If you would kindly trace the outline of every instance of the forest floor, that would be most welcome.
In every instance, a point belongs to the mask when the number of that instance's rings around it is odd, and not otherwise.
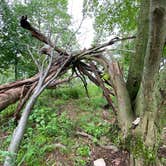
[[[72,88],[70,87],[64,87],[57,90],[46,90],[40,97],[37,102],[29,119],[29,123],[20,148],[16,163],[19,166],[93,166],[93,161],[103,158],[107,166],[128,166],[129,156],[127,150],[120,148],[121,136],[120,138],[119,130],[116,124],[114,115],[111,109],[105,107],[106,103],[100,90],[94,86],[90,86],[89,89],[90,99],[85,95],[84,90],[79,87]],[[11,119],[2,125],[2,130],[0,130],[0,164],[1,166],[6,154],[7,147],[10,141],[12,133],[15,127],[13,120]],[[10,109],[14,109],[14,106],[7,108]]]
[[[69,153],[64,154],[58,147],[54,152],[55,153],[49,153],[45,160],[52,160],[56,161],[56,165],[72,166],[76,165],[80,165],[93,166],[93,161],[97,160],[98,159],[103,158],[106,164],[106,165],[111,166],[127,166],[128,160],[128,151],[118,150],[113,146],[112,148],[112,143],[109,138],[109,136],[107,132],[109,132],[109,125],[115,124],[115,120],[110,110],[108,109],[104,109],[102,106],[97,108],[98,109],[93,110],[93,114],[90,110],[90,106],[85,109],[80,108],[81,106],[76,103],[80,101],[71,100],[73,101],[70,101],[65,104],[61,105],[58,113],[59,115],[65,112],[68,116],[71,121],[78,124],[75,130],[73,139],[75,143],[72,145],[70,153]],[[102,122],[106,124],[107,127],[102,126]],[[85,122],[86,126],[87,127],[83,127]],[[85,100],[89,100],[87,97]],[[84,123],[82,124],[79,125],[79,123]],[[102,127],[103,127],[103,131],[102,132]]]

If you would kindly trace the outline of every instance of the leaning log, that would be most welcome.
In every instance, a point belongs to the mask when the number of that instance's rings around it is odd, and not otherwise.
[[[8,106],[16,102],[27,94],[29,89],[36,83],[38,82],[39,78],[39,74],[36,74],[36,75],[30,78],[23,80],[10,83],[4,85],[0,85],[0,111],[1,111]],[[112,39],[108,42],[99,45],[79,52],[80,53],[74,54],[73,52],[72,56],[71,61],[66,64],[66,69],[64,66],[64,70],[61,72],[66,72],[67,69],[76,67],[78,71],[81,66],[84,67],[84,71],[80,71],[83,73],[88,73],[89,68],[88,70],[88,65],[80,63],[83,58],[84,60],[88,59],[92,57],[95,59],[97,55],[102,53],[106,50],[102,48],[112,45],[116,42],[135,38],[135,36],[130,37],[121,38],[117,37]],[[47,44],[57,52],[59,56],[53,63],[51,67],[50,71],[48,75],[48,78],[55,74],[58,69],[69,56],[69,54],[61,48],[59,48],[51,42],[48,38],[29,23],[26,16],[22,16],[20,23],[23,28],[28,30],[32,35],[34,37],[42,42],[46,43]],[[91,79],[94,80],[95,85],[96,83],[95,79]],[[89,74],[88,75],[88,77],[92,78]],[[47,85],[50,86],[52,85]]]

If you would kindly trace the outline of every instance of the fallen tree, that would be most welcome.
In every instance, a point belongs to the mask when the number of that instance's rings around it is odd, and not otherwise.
[[[161,105],[165,103],[165,90],[163,87],[161,101],[156,101],[156,96],[159,91],[157,81],[160,75],[160,61],[165,43],[166,33],[166,0],[160,0],[159,1],[153,0],[150,1],[146,0],[142,0],[142,11],[146,10],[147,11],[140,14],[140,23],[138,27],[139,34],[136,41],[136,51],[135,58],[131,62],[127,84],[127,85],[118,62],[106,59],[106,48],[116,42],[136,38],[134,37],[120,38],[116,37],[108,42],[76,53],[70,54],[54,45],[51,41],[29,23],[26,16],[22,17],[21,22],[21,26],[26,29],[29,30],[33,37],[49,45],[51,52],[55,52],[56,56],[47,51],[45,52],[48,56],[48,59],[52,58],[50,65],[46,71],[41,70],[37,75],[27,80],[24,80],[9,84],[0,86],[0,98],[5,104],[5,99],[9,101],[3,108],[16,101],[22,96],[22,101],[19,105],[19,110],[23,107],[29,97],[29,101],[24,110],[15,133],[13,134],[13,138],[9,147],[9,152],[16,153],[22,138],[26,125],[27,120],[35,101],[42,91],[62,75],[70,69],[73,71],[72,76],[74,75],[80,78],[84,84],[85,90],[87,85],[85,75],[93,82],[103,90],[103,94],[115,113],[119,127],[121,128],[123,141],[128,140],[130,144],[129,146],[131,155],[131,165],[135,165],[137,166],[144,165],[145,161],[150,165],[159,165],[160,163],[156,158],[149,156],[148,161],[146,161],[144,154],[151,152],[155,155],[157,151],[158,131],[156,124],[157,117],[160,112],[163,111]],[[14,89],[16,98],[9,99],[8,95],[4,95],[7,91],[11,93]],[[26,86],[30,86],[26,92],[26,94],[18,92],[18,88],[23,91]],[[102,76],[105,72],[109,74],[109,79],[105,80]],[[116,107],[111,99],[111,95],[114,95],[116,99]],[[6,165],[10,165],[11,159],[10,157],[6,159]],[[135,150],[142,151],[142,153],[134,154]],[[146,24],[145,29],[141,28],[142,24]],[[146,37],[143,41],[141,41],[142,37]],[[137,53],[141,50],[141,54]],[[108,84],[109,88],[105,85]],[[113,89],[113,92],[109,89]]]
[[[31,32],[33,36],[45,43],[49,44],[49,46],[53,48],[50,53],[46,52],[48,56],[47,55],[45,60],[49,59],[49,62],[44,69],[46,61],[41,64],[38,63],[30,52],[31,55],[35,63],[39,70],[39,74],[38,74],[30,79],[9,84],[1,87],[1,93],[12,90],[11,88],[15,90],[16,87],[19,91],[19,88],[23,89],[21,93],[16,95],[17,99],[20,94],[21,99],[18,105],[16,113],[16,117],[18,117],[18,114],[25,104],[25,106],[25,107],[22,114],[18,124],[13,134],[11,142],[9,146],[8,151],[11,155],[6,157],[4,165],[9,166],[13,164],[21,142],[26,126],[29,116],[37,98],[47,86],[52,86],[50,85],[57,81],[55,80],[68,70],[66,69],[72,68],[73,70],[72,77],[74,73],[81,79],[84,84],[86,91],[87,89],[87,84],[85,79],[84,74],[88,76],[90,80],[91,80],[96,84],[102,88],[108,102],[112,107],[115,112],[110,95],[111,94],[102,81],[100,77],[101,73],[95,66],[91,61],[91,57],[95,58],[98,63],[98,60],[103,60],[101,53],[105,51],[101,49],[112,44],[117,41],[124,40],[124,39],[115,38],[109,42],[99,46],[91,48],[87,50],[74,55],[70,55],[58,48],[53,46],[51,41],[50,41],[41,33],[33,27],[29,23],[26,16],[23,16],[21,20],[21,26]],[[87,63],[83,62],[82,59],[86,60],[87,58]],[[96,79],[92,74],[94,71]],[[108,65],[104,63],[107,61],[103,61],[104,65]],[[11,100],[16,102],[16,97],[15,100]],[[29,88],[26,87],[28,84]]]
[[[79,70],[89,77],[95,84],[99,85],[97,80],[88,72],[92,72],[91,66],[87,64],[89,59],[94,59],[98,62],[100,63],[100,61],[106,63],[102,59],[102,55],[106,50],[102,49],[109,46],[117,42],[129,39],[133,39],[136,37],[134,36],[131,37],[121,38],[115,38],[106,43],[100,45],[95,47],[90,48],[86,50],[81,51],[76,54],[73,54],[70,59],[70,63],[67,64],[63,70],[65,73],[65,71],[67,67],[71,68],[75,70]],[[22,98],[29,92],[27,91],[32,91],[33,88],[34,90],[34,85],[38,82],[39,78],[39,74],[36,74],[36,75],[32,77],[27,79],[14,82],[3,85],[0,85],[0,111],[1,111],[9,105],[14,103],[20,99],[20,97]],[[48,79],[58,70],[65,60],[69,55],[64,50],[57,47],[55,46],[54,48],[53,44],[47,37],[32,26],[30,24],[27,20],[27,16],[23,16],[21,20],[21,26],[26,29],[30,31],[33,37],[35,37],[41,41],[47,44],[57,52],[59,56],[55,59],[54,60],[50,70],[48,74]],[[47,87],[53,87],[53,82]],[[105,68],[107,68],[107,64],[103,64]],[[86,63],[82,62],[83,59],[86,60]],[[77,76],[81,77],[77,74],[79,73],[75,72]],[[100,75],[102,74],[99,71]],[[44,52],[47,54],[49,53]]]

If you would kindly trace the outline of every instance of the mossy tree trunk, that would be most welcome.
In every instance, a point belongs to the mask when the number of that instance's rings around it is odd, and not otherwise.
[[[125,84],[122,74],[119,67],[116,63],[112,62],[109,67],[109,72],[117,100],[118,110],[117,114],[118,118],[119,125],[121,128],[125,139],[130,136],[130,150],[132,159],[131,160],[131,165],[137,166],[148,165],[158,165],[159,162],[156,162],[157,142],[158,133],[157,130],[156,122],[158,115],[158,110],[163,111],[159,108],[160,106],[157,100],[157,96],[159,92],[158,83],[159,78],[160,64],[165,43],[166,35],[166,0],[142,0],[139,18],[138,26],[138,30],[136,44],[136,52],[134,57],[132,57],[130,65],[127,83]],[[136,117],[140,117],[140,121],[138,126],[134,129],[132,129],[132,122]],[[162,79],[165,80],[166,78],[166,74]],[[161,99],[164,101],[164,98]]]
[[[130,141],[132,145],[140,145],[140,150],[142,150],[142,155],[138,155],[136,159],[132,160],[131,165],[139,166],[146,165],[159,165],[155,161],[154,157],[156,150],[158,132],[157,134],[157,128],[155,124],[157,117],[159,106],[157,100],[158,89],[159,71],[161,59],[165,42],[166,36],[166,0],[142,0],[138,28],[138,33],[136,43],[136,55],[132,58],[130,66],[127,84],[127,89],[130,97],[128,97],[122,93],[120,99],[116,93],[116,95],[119,107],[119,112],[122,112],[119,105],[123,105],[123,117],[118,115],[119,123],[123,122],[124,113],[127,118],[126,104],[130,107],[129,105],[131,104],[132,108],[127,110],[133,113],[133,118],[140,117],[140,122],[137,128],[132,131],[132,140]],[[131,134],[129,126],[126,128],[124,124],[122,130],[127,130]],[[132,158],[135,158],[134,153],[131,148]],[[144,158],[148,157],[148,161],[146,164]],[[120,89],[122,86],[117,87],[113,89]],[[146,153],[150,153],[146,156],[142,156]],[[115,76],[111,80],[116,80]],[[123,102],[121,101],[123,97]],[[165,79],[165,75],[163,79]],[[138,143],[137,139],[138,137]]]
[[[140,115],[141,119],[141,122],[137,130],[143,137],[146,145],[149,146],[153,147],[155,145],[156,135],[155,124],[155,120],[157,113],[158,107],[156,97],[156,92],[159,75],[160,60],[161,60],[162,55],[165,42],[166,34],[166,1],[164,0],[151,0],[150,9],[150,13],[149,34],[147,46],[146,53],[144,61],[144,66],[141,85],[140,86],[139,92],[137,96],[136,103],[136,113]]]
[[[148,38],[149,26],[149,16],[150,0],[142,0],[140,7],[140,12],[138,20],[137,33],[137,35],[135,47],[136,52],[134,56],[132,56],[129,68],[128,78],[127,83],[127,88],[128,90],[132,101],[134,101],[139,89],[142,77],[143,68],[144,64],[144,59],[146,51]],[[134,105],[134,103],[131,104]]]

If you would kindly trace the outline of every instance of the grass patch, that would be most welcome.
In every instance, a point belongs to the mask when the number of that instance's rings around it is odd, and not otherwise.
[[[88,142],[83,139],[81,139],[75,134],[77,130],[82,130],[93,136],[97,139],[106,134],[109,130],[109,123],[103,121],[102,116],[102,108],[106,103],[99,88],[91,84],[88,85],[90,98],[87,97],[84,90],[82,85],[68,86],[59,88],[56,90],[45,90],[43,94],[39,98],[29,118],[28,126],[26,131],[18,154],[17,161],[17,165],[26,165],[30,166],[47,165],[43,163],[47,160],[49,160],[48,163],[54,164],[55,162],[66,163],[70,163],[67,165],[81,166],[85,166],[89,162],[91,150],[89,145],[94,142]],[[8,132],[9,135],[15,128],[13,121],[9,121],[3,128],[3,132]],[[5,150],[9,144],[11,137],[12,136],[8,136],[7,139],[1,141],[1,146],[3,151],[3,155],[5,154]],[[56,144],[62,144],[65,148],[60,147],[56,148],[53,146]],[[0,164],[3,162],[1,158]],[[60,161],[58,158],[55,157],[60,157]],[[50,158],[47,156],[52,156]]]

